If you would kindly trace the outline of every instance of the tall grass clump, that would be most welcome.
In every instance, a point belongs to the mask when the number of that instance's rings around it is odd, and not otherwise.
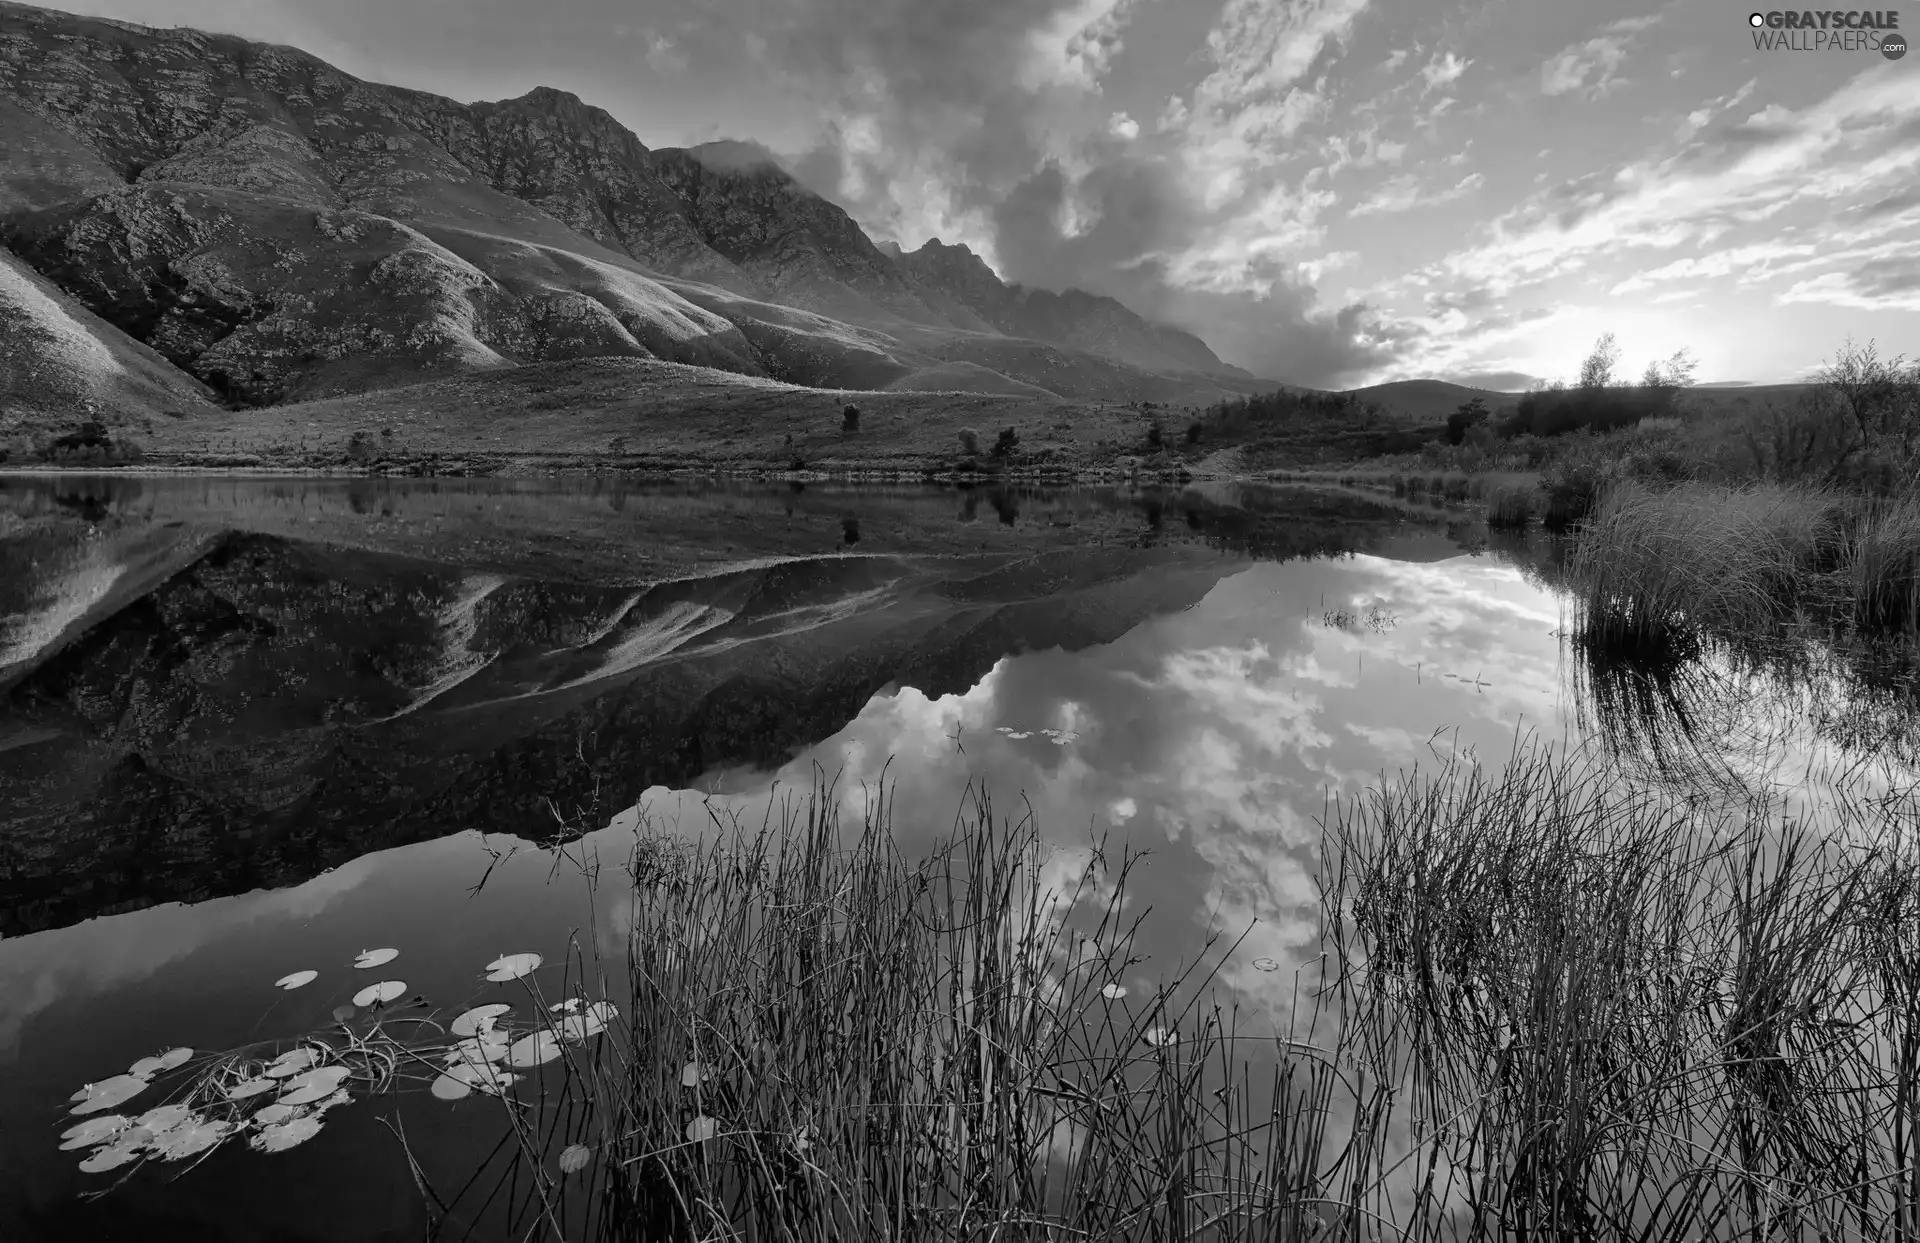
[[[1512,483],[1501,483],[1489,489],[1486,502],[1486,520],[1489,528],[1514,530],[1525,529],[1536,512],[1538,492],[1534,486]]]
[[[1824,540],[1830,543],[1838,512],[1832,499],[1814,490],[1763,486],[1735,487],[1700,485],[1660,490],[1628,479],[1611,486],[1581,532],[1568,568],[1578,596],[1582,640],[1618,650],[1650,653],[1693,650],[1703,632],[1736,635],[1779,624],[1790,617],[1803,596],[1809,568],[1816,563]]]
[[[848,841],[833,786],[819,779],[808,797],[772,807],[758,830],[715,819],[709,840],[680,853],[672,867],[635,867],[624,908],[628,1028],[591,1071],[568,1078],[561,1115],[547,1129],[526,1128],[512,1185],[526,1209],[515,1229],[565,1239],[1265,1239],[1295,1236],[1343,1186],[1328,1176],[1324,1130],[1338,1074],[1328,1061],[1274,1056],[1272,1039],[1249,1043],[1217,1006],[1203,1010],[1195,990],[1212,976],[1191,966],[1143,996],[1127,988],[1136,924],[1121,920],[1131,854],[1107,869],[1103,852],[1074,880],[1050,861],[1029,821],[998,822],[984,793],[962,810],[952,838],[912,865],[895,850],[884,784]],[[566,1141],[592,1176],[557,1173],[551,1149]],[[1250,1076],[1248,1044],[1266,1049],[1269,1083]]]
[[[1872,635],[1912,638],[1920,631],[1920,495],[1910,494],[1863,503],[1848,531],[1840,570],[1852,603],[1852,622],[1858,630]]]
[[[1920,865],[1912,794],[1838,803],[1819,820],[1782,820],[1767,799],[1718,811],[1648,786],[1629,786],[1591,754],[1525,744],[1502,770],[1450,759],[1437,774],[1388,781],[1338,809],[1327,825],[1324,891],[1337,922],[1344,1056],[1355,1071],[1391,1084],[1406,1142],[1398,1191],[1376,1203],[1382,1238],[1911,1239],[1920,1228]]]

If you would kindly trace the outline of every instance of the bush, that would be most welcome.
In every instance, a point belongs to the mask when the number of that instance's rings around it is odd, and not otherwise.
[[[971,456],[979,454],[979,433],[975,428],[965,427],[958,431],[958,437],[964,453]]]
[[[1005,458],[1011,455],[1020,442],[1020,438],[1015,427],[1011,425],[1002,429],[997,436],[992,452],[993,457]]]
[[[1185,440],[1188,445],[1196,445],[1200,443],[1203,432],[1203,425],[1200,421],[1196,420],[1188,424],[1185,433]]]
[[[1446,420],[1448,444],[1459,445],[1466,439],[1468,431],[1486,422],[1491,416],[1483,398],[1475,397],[1458,407]]]
[[[1149,447],[1156,449],[1163,448],[1165,443],[1164,430],[1158,419],[1154,419],[1149,422],[1146,435],[1146,442]]]
[[[842,410],[842,430],[844,434],[853,434],[859,430],[860,418],[860,412],[857,406],[853,404],[848,404]]]

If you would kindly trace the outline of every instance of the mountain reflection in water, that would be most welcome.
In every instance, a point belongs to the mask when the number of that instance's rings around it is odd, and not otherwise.
[[[1252,560],[1379,550],[1430,557],[1459,553],[1456,542],[1391,504],[1320,491],[1156,493],[656,487],[560,483],[64,478],[0,483],[0,617],[0,934],[11,936],[112,912],[292,884],[368,852],[466,829],[520,833],[589,795],[619,807],[650,786],[679,786],[718,768],[773,765],[843,727],[883,686],[908,685],[931,697],[966,691],[1007,654],[1108,644],[1148,618],[1187,608]],[[848,520],[863,532],[858,556],[838,550]],[[970,522],[983,494],[1004,521]],[[558,544],[551,575],[540,575],[539,548]]]

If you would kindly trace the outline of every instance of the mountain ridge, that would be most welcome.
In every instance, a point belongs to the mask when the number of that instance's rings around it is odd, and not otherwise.
[[[833,389],[929,388],[975,375],[992,390],[1037,390],[1069,400],[1202,400],[1260,389],[1263,382],[1223,363],[1196,337],[1145,320],[1108,297],[975,282],[958,284],[878,247],[843,209],[807,189],[752,143],[651,150],[609,113],[559,88],[539,87],[513,99],[471,103],[358,79],[303,51],[230,36],[83,17],[0,0],[0,247],[97,320],[95,358],[149,350],[181,373],[182,392],[206,389],[237,406],[317,399],[471,371],[585,357],[654,358]],[[113,388],[98,376],[14,383],[4,417],[43,424],[93,414],[136,417],[141,402],[73,397]],[[27,333],[0,344],[0,374],[24,375]]]

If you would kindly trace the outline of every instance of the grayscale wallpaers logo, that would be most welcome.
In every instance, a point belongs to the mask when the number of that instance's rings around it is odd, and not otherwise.
[[[1907,51],[1907,41],[1899,32],[1899,10],[1795,11],[1752,12],[1749,17],[1756,50],[1791,51],[1877,51],[1888,60],[1899,60]]]

